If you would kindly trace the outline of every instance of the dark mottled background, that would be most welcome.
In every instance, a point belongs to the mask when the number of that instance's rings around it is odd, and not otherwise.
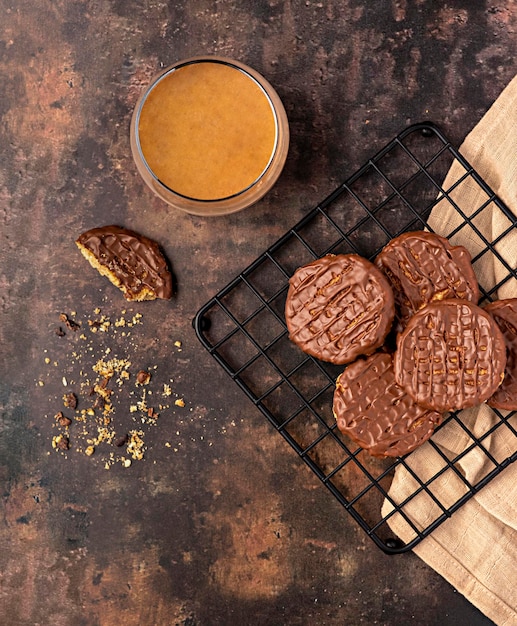
[[[517,70],[516,2],[345,0],[164,1],[158,0],[0,0],[0,218],[1,392],[0,623],[8,625],[282,625],[405,624],[484,625],[490,622],[414,555],[385,557],[353,522],[201,347],[192,330],[191,319],[200,306],[395,134],[414,121],[433,119],[458,146]],[[234,57],[258,69],[278,90],[290,119],[291,147],[285,170],[273,191],[253,208],[227,218],[205,219],[172,212],[142,184],[130,157],[128,126],[136,98],[155,72],[176,60],[202,52]],[[117,461],[104,469],[111,450],[118,459],[124,450],[101,445],[91,458],[78,451],[81,425],[75,418],[70,430],[72,447],[66,454],[51,449],[57,431],[53,415],[62,408],[61,394],[72,388],[79,396],[78,412],[90,402],[81,381],[92,375],[91,364],[105,352],[132,360],[131,371],[152,367],[155,401],[164,383],[173,390],[155,425],[138,424],[128,406],[139,391],[132,378],[117,389],[115,423],[119,431],[141,427],[147,448],[144,459],[125,468]],[[118,291],[89,268],[73,241],[82,230],[110,222],[126,225],[160,241],[172,263],[179,286],[174,300],[127,306]],[[74,314],[82,329],[59,338],[55,333],[60,313]],[[113,322],[108,333],[92,333],[87,321],[106,314]],[[141,323],[125,330],[113,321],[142,313]]]

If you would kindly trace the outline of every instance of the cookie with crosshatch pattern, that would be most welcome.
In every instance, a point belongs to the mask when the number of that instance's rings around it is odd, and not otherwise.
[[[469,408],[480,404],[492,396],[503,380],[506,362],[506,349],[504,337],[493,317],[480,307],[466,300],[451,299],[429,304],[414,315],[397,338],[397,349],[394,356],[395,380],[417,403],[426,408],[442,412]]]
[[[484,309],[492,315],[503,334],[506,344],[507,361],[504,378],[502,384],[488,400],[487,404],[494,408],[506,410],[517,410],[517,298],[498,300],[487,305]]]
[[[337,380],[333,400],[333,413],[339,430],[351,438],[356,444],[365,449],[374,457],[400,457],[412,451],[430,438],[436,428],[442,421],[442,413],[420,407],[395,381],[391,353],[378,352],[366,358],[359,358],[347,367]]]
[[[394,299],[392,290],[384,274],[368,260],[356,254],[328,254],[296,270],[290,279],[285,308],[285,316],[290,339],[305,352],[322,360],[337,364],[351,363],[358,355],[369,355],[382,345],[392,325],[394,317]]]

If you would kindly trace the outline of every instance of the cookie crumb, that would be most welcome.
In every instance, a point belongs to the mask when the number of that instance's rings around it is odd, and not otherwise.
[[[66,408],[68,408],[75,409],[77,406],[78,400],[76,395],[72,392],[68,393],[63,395],[63,403]]]
[[[59,317],[60,321],[64,323],[66,327],[75,332],[76,331],[80,328],[80,324],[70,319],[70,318],[67,314],[63,313],[61,313]]]
[[[59,425],[64,428],[68,428],[71,425],[72,421],[71,419],[67,417],[60,411],[54,416]]]
[[[147,371],[143,370],[140,370],[137,374],[136,379],[138,384],[142,385],[146,385],[150,382],[151,378],[151,374]]]
[[[143,432],[134,430],[129,432],[127,447],[127,451],[131,456],[134,460],[139,460],[143,459],[144,455],[145,447],[143,439],[142,440]]]
[[[62,434],[60,434],[52,438],[52,447],[55,449],[64,450],[68,450],[70,446],[69,438]]]

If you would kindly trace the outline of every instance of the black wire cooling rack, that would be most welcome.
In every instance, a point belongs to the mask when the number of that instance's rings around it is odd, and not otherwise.
[[[329,253],[355,253],[373,259],[387,242],[404,231],[430,229],[427,218],[438,202],[448,202],[454,209],[456,219],[445,234],[452,240],[466,229],[475,249],[473,253],[474,268],[490,253],[499,269],[497,284],[480,285],[483,301],[496,299],[496,292],[517,278],[515,267],[499,250],[499,243],[516,227],[516,218],[434,124],[421,122],[404,130],[200,309],[193,322],[197,336],[209,352],[375,543],[387,554],[401,553],[413,548],[517,458],[517,431],[513,415],[494,411],[492,420],[481,433],[478,423],[475,428],[460,412],[451,414],[440,428],[452,423],[463,441],[458,454],[444,449],[432,439],[427,444],[441,462],[440,470],[431,476],[418,476],[412,468],[410,456],[394,459],[376,459],[354,444],[337,430],[332,411],[332,400],[336,378],[342,369],[304,354],[289,340],[284,319],[284,310],[289,278],[298,267]],[[414,485],[401,501],[394,501],[389,492],[397,468],[405,470]],[[435,512],[423,528],[409,513],[416,498],[428,498]],[[504,226],[489,240],[480,226],[483,210],[500,211],[499,220]],[[462,192],[482,191],[483,201],[468,217],[461,207]],[[441,493],[440,480],[449,480],[450,473],[461,486],[461,496],[453,501]],[[399,515],[409,530],[410,538],[404,543],[394,535],[388,524],[394,515]],[[475,455],[482,470],[473,479],[465,475],[462,463],[468,455]],[[508,455],[500,459],[492,453],[490,443],[497,435],[505,438]],[[449,189],[443,187],[445,175],[454,161],[461,172]]]

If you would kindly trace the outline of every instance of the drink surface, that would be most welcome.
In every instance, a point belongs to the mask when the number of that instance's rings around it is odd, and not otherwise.
[[[259,85],[245,72],[226,64],[209,61],[187,64],[174,70],[161,79],[149,93],[141,109],[138,131],[142,153],[149,167],[160,182],[179,194],[199,200],[214,200],[229,197],[244,191],[260,178],[270,163],[276,144],[276,118],[269,99]]]

